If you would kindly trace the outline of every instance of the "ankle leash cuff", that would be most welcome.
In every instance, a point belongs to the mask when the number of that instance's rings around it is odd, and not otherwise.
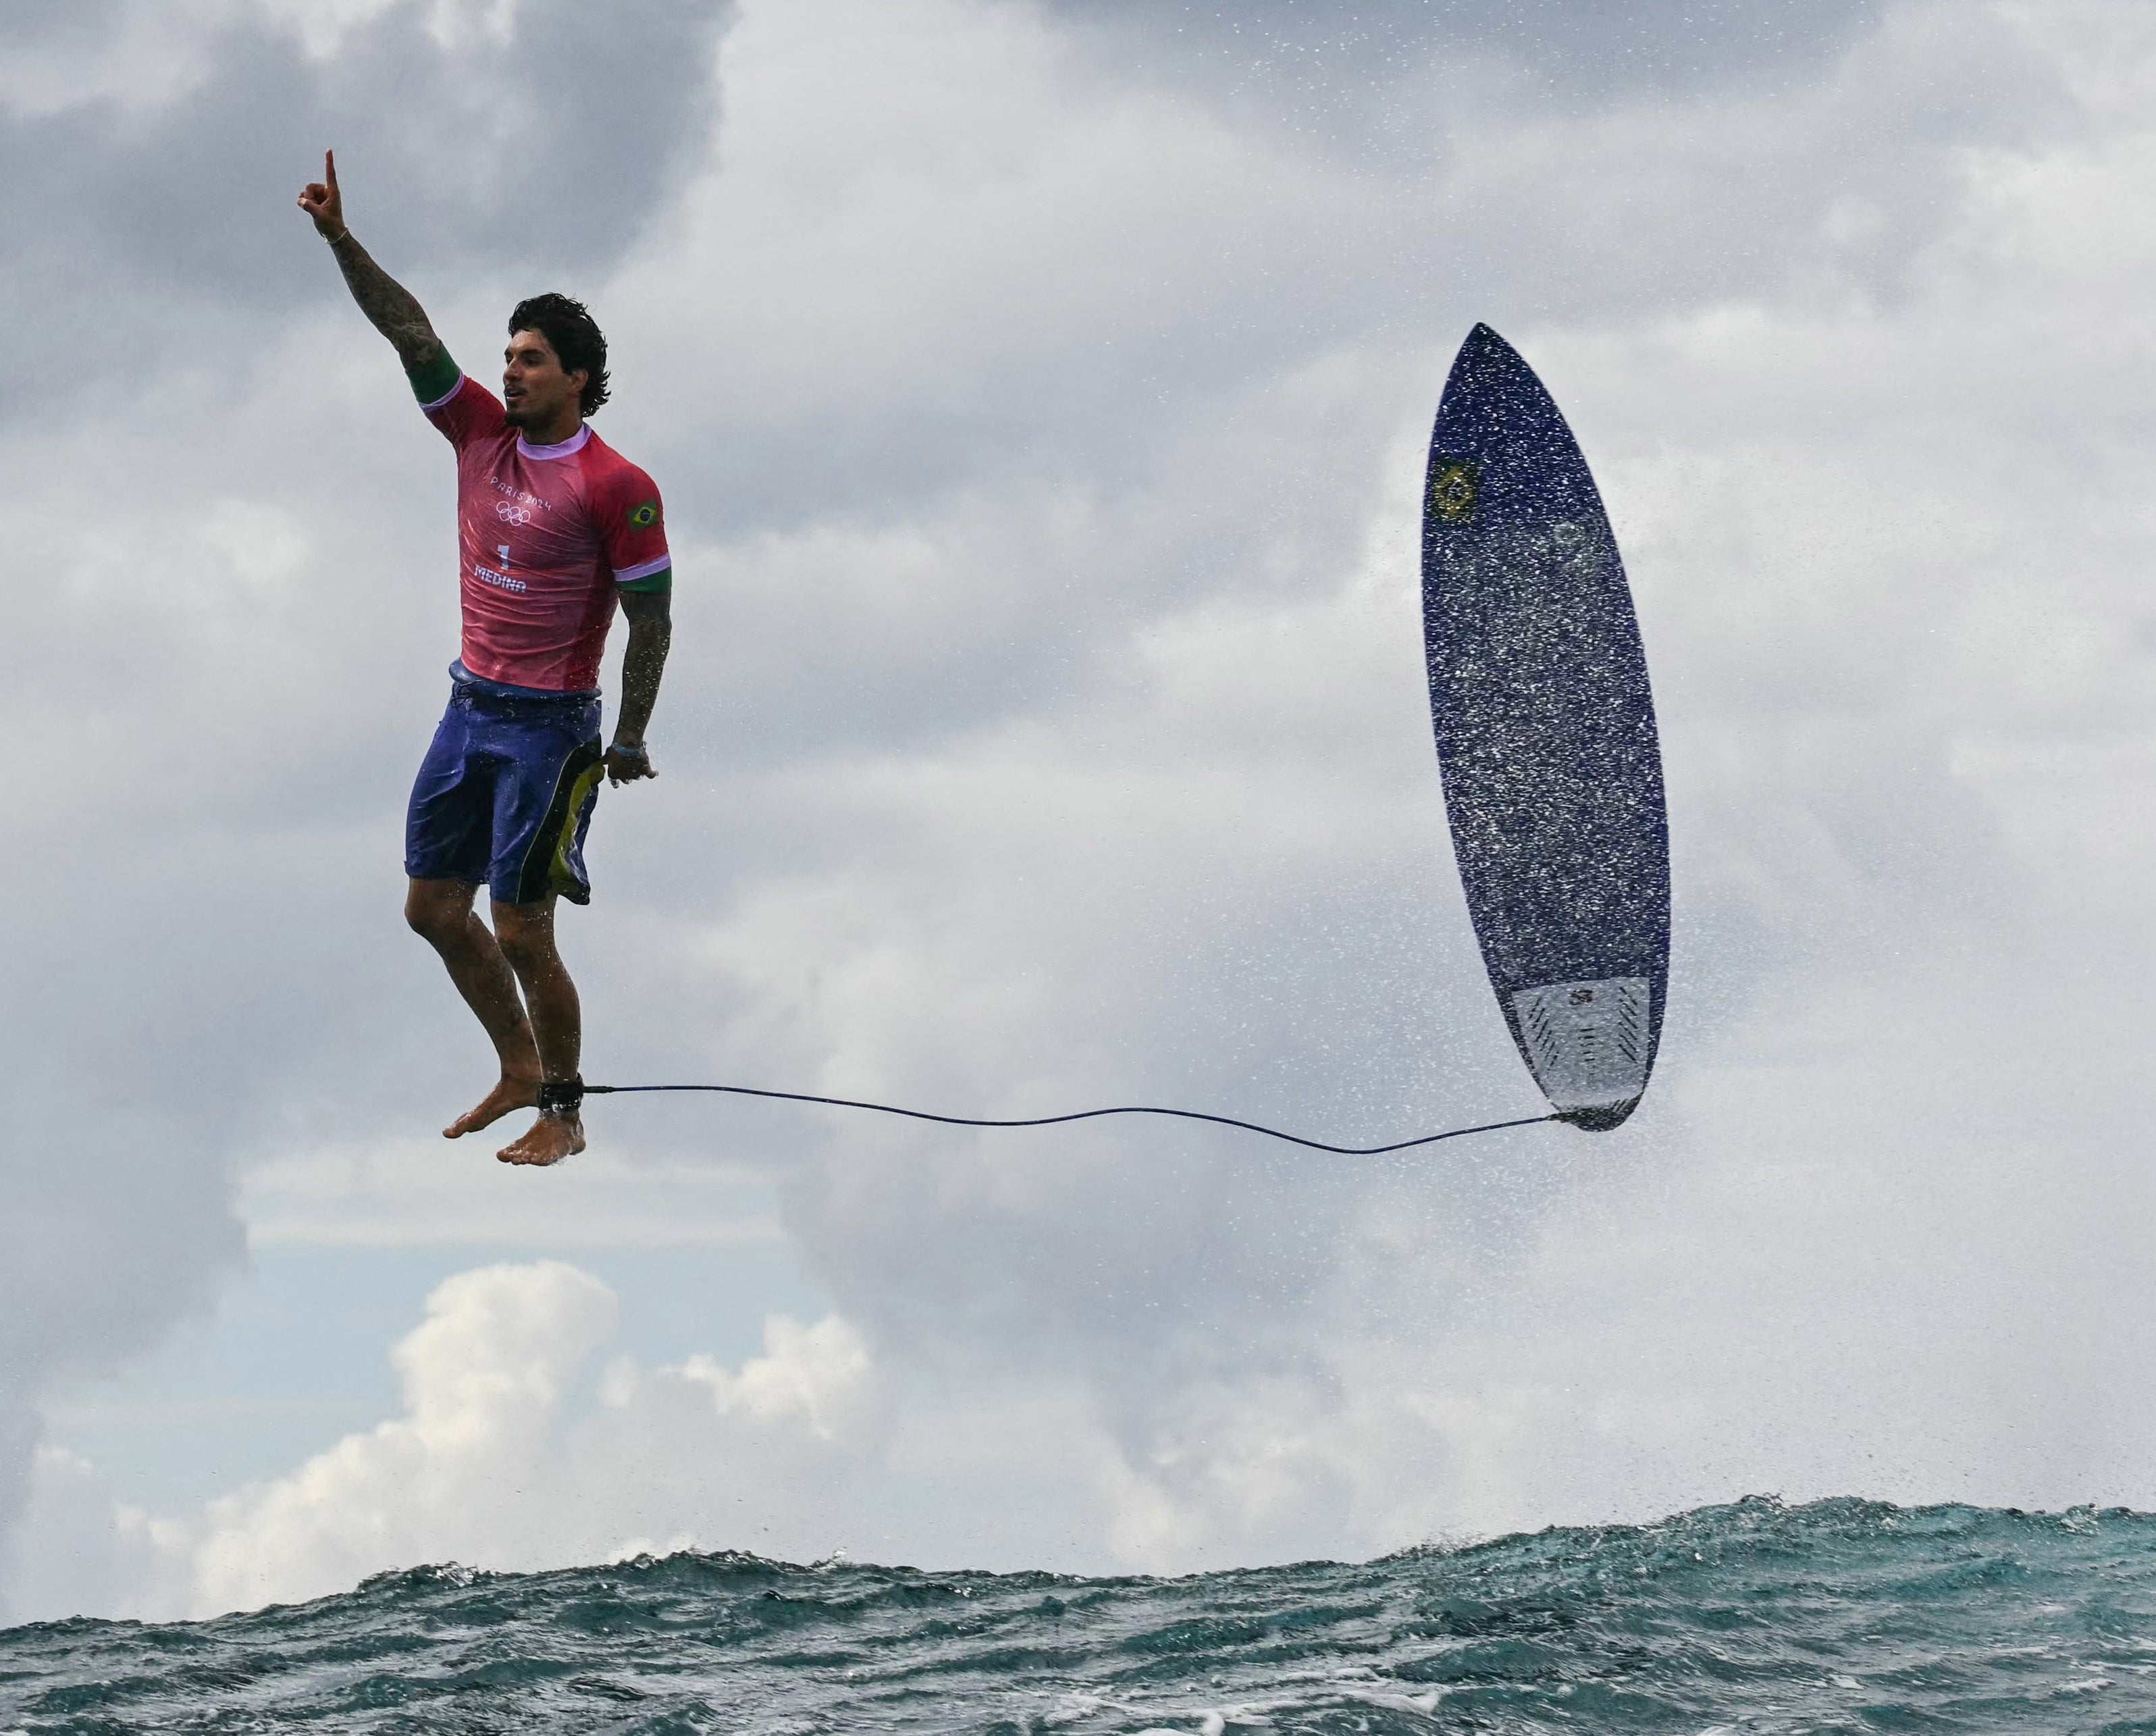
[[[537,1107],[542,1115],[552,1115],[565,1118],[578,1116],[586,1090],[580,1076],[567,1081],[547,1081],[542,1083],[538,1090]]]

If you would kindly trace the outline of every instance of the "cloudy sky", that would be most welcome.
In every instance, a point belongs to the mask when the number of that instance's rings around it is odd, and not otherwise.
[[[2138,2],[1450,0],[18,0],[0,22],[0,281],[14,343],[0,432],[11,617],[0,699],[12,736],[0,1228],[0,1615],[200,1613],[316,1595],[423,1559],[531,1569],[682,1545],[981,1567],[1178,1571],[1656,1514],[1743,1493],[2156,1507],[2156,1191],[2142,1098],[2156,1021],[2147,883],[2156,857],[2155,15]],[[1538,1109],[1482,980],[1446,843],[1419,664],[1415,519],[1423,441],[1452,350],[1486,319],[1543,373],[1594,463],[1632,573],[1666,734],[1677,896],[1672,1002],[1655,1091],[1616,1135],[1543,1127],[1359,1163],[1166,1123],[992,1136],[701,1097],[603,1102],[573,1165],[519,1174],[434,1131],[487,1083],[490,1055],[400,909],[402,805],[455,650],[452,467],[292,199],[335,145],[352,226],[484,378],[514,299],[554,285],[588,297],[612,338],[617,393],[598,426],[665,489],[680,578],[654,783],[604,796],[593,829],[594,906],[563,917],[595,1080],[721,1080],[1004,1115],[1165,1101],[1368,1141]]]

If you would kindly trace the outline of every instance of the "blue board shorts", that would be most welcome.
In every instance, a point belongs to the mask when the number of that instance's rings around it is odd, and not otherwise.
[[[412,877],[485,883],[497,903],[531,904],[553,893],[584,905],[591,896],[581,852],[604,771],[600,698],[597,693],[542,694],[471,678],[459,665],[452,667],[452,696],[415,781],[407,814],[406,872]]]

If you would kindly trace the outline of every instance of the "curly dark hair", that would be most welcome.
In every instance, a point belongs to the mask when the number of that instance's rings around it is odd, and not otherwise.
[[[588,418],[609,398],[606,339],[585,305],[559,292],[548,292],[519,301],[509,317],[508,334],[533,329],[544,335],[566,373],[583,370],[588,377],[579,398],[581,413]]]

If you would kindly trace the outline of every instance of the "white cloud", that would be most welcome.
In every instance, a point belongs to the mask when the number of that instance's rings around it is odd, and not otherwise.
[[[702,1355],[692,1357],[680,1367],[681,1378],[707,1385],[720,1415],[743,1415],[763,1425],[798,1421],[819,1440],[835,1440],[844,1418],[857,1403],[870,1362],[857,1333],[836,1316],[807,1328],[783,1317],[774,1317],[767,1331],[767,1355],[746,1364],[737,1375]],[[634,1391],[633,1385],[618,1383],[609,1389],[609,1401],[625,1404]]]
[[[767,1323],[766,1353],[732,1370],[701,1354],[675,1368],[645,1369],[617,1357],[593,1390],[593,1359],[612,1338],[618,1317],[613,1292],[572,1266],[552,1261],[470,1271],[443,1283],[429,1300],[427,1319],[394,1348],[403,1400],[400,1415],[338,1441],[282,1477],[219,1497],[196,1516],[156,1520],[109,1503],[91,1466],[54,1450],[41,1456],[17,1598],[24,1607],[55,1610],[93,1605],[165,1614],[203,1613],[308,1598],[347,1587],[367,1574],[428,1559],[511,1569],[557,1565],[661,1548],[720,1545],[747,1515],[793,1543],[814,1532],[817,1487],[874,1455],[874,1372],[859,1335],[836,1317],[806,1327],[779,1315]]]
[[[338,1441],[284,1476],[219,1497],[198,1513],[157,1518],[114,1502],[92,1466],[54,1448],[41,1453],[11,1597],[25,1614],[53,1615],[86,1607],[166,1617],[305,1599],[347,1587],[368,1574],[428,1559],[524,1570],[686,1548],[746,1548],[795,1559],[819,1559],[850,1543],[857,1554],[949,1559],[987,1545],[1017,1565],[1063,1528],[1087,1481],[1113,1477],[1112,1453],[1068,1393],[1006,1389],[902,1406],[857,1330],[836,1315],[808,1325],[779,1314],[767,1320],[763,1352],[731,1369],[703,1353],[657,1368],[605,1353],[618,1320],[613,1292],[573,1266],[549,1261],[481,1268],[449,1279],[429,1299],[426,1319],[393,1349],[403,1400],[398,1415]]]
[[[404,1390],[404,1414],[365,1435],[350,1436],[280,1482],[229,1495],[213,1506],[190,1552],[194,1603],[208,1610],[299,1600],[341,1587],[423,1553],[465,1556],[479,1565],[525,1564],[531,1555],[516,1540],[554,1492],[547,1487],[552,1430],[571,1381],[613,1328],[612,1293],[572,1267],[551,1264],[485,1269],[449,1281],[429,1300],[428,1321],[399,1343],[393,1356]]]

